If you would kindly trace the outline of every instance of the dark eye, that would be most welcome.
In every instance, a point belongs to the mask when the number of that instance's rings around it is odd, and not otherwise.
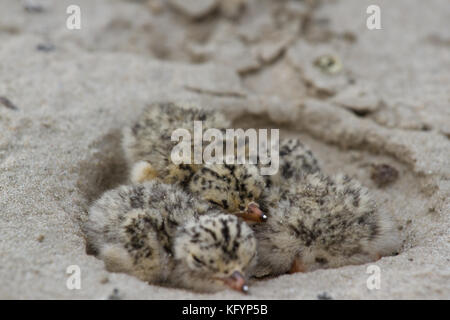
[[[194,255],[192,255],[192,257],[197,264],[201,266],[205,265],[205,263],[196,256]]]
[[[326,264],[328,262],[327,259],[320,257],[316,257],[315,260],[316,262],[322,264]]]

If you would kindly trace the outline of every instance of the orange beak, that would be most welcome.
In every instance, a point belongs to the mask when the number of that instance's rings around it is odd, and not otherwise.
[[[260,209],[258,204],[254,202],[250,202],[247,207],[247,209],[243,212],[238,213],[237,215],[243,218],[244,220],[252,222],[265,222],[267,219],[267,215],[263,213]]]
[[[238,271],[234,271],[229,277],[222,279],[226,285],[230,287],[231,289],[244,293],[248,293],[248,287],[245,280],[244,276]]]

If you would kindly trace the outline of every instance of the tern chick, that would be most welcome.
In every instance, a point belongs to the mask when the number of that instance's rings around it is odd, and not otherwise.
[[[224,128],[230,125],[229,121],[219,112],[212,110],[203,109],[192,105],[187,105],[171,103],[166,103],[154,103],[149,105],[142,113],[136,122],[131,126],[125,128],[123,132],[123,147],[127,159],[131,169],[131,180],[135,183],[143,182],[157,178],[166,183],[173,183],[182,182],[190,178],[199,166],[193,163],[194,153],[194,140],[192,137],[191,152],[191,164],[174,164],[171,159],[171,154],[173,147],[177,145],[179,141],[171,141],[172,133],[178,129],[186,129],[193,138],[194,121],[201,121],[204,130],[212,128]]]
[[[150,283],[190,289],[201,292],[214,292],[228,287],[243,292],[247,292],[246,276],[256,261],[256,241],[252,230],[243,222],[231,215],[222,214],[219,210],[211,209],[208,203],[194,198],[174,185],[168,185],[154,180],[141,184],[124,186],[108,191],[92,205],[89,211],[89,218],[85,226],[88,242],[102,260],[109,271],[127,273]]]
[[[276,275],[291,272],[302,272],[315,270],[321,268],[333,268],[353,264],[361,264],[377,260],[382,256],[394,254],[399,248],[400,241],[392,218],[385,212],[378,209],[368,194],[368,190],[355,181],[344,175],[338,175],[334,177],[327,177],[319,173],[304,176],[302,181],[291,186],[290,190],[281,190],[279,195],[272,194],[268,197],[276,197],[276,205],[270,208],[268,221],[264,224],[252,225],[258,241],[258,264],[255,276]]]

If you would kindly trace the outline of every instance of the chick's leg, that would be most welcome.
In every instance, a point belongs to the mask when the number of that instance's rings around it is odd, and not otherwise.
[[[289,273],[305,272],[307,271],[306,268],[299,257],[296,257],[293,262],[290,269]]]

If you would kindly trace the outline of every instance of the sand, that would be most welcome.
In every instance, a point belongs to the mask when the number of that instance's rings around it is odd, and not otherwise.
[[[217,8],[191,16],[163,1],[81,0],[82,30],[69,30],[65,27],[66,9],[71,1],[33,1],[42,5],[42,10],[25,10],[22,1],[0,0],[0,247],[0,299],[107,299],[116,288],[122,299],[316,299],[325,292],[334,299],[450,299],[450,74],[448,70],[450,63],[450,8],[447,1],[376,1],[382,9],[382,30],[369,31],[365,25],[368,1],[234,1],[248,6],[242,13],[239,6],[214,4]],[[125,182],[126,174],[120,143],[120,129],[134,119],[147,102],[165,100],[196,102],[206,108],[220,108],[235,121],[235,127],[281,128],[281,134],[300,137],[313,149],[326,173],[346,172],[371,189],[381,210],[389,211],[398,223],[403,242],[401,252],[396,256],[383,258],[375,263],[381,270],[381,289],[369,290],[366,284],[368,264],[284,276],[252,282],[250,296],[228,291],[211,294],[201,294],[149,285],[127,275],[107,272],[101,260],[87,254],[85,239],[81,229],[89,204],[106,190]],[[380,189],[371,178],[373,164],[388,164],[399,171],[398,180]],[[342,62],[342,72],[329,76],[314,67],[313,60],[323,54],[336,55]],[[68,290],[66,268],[77,264],[81,270],[81,290]]]

